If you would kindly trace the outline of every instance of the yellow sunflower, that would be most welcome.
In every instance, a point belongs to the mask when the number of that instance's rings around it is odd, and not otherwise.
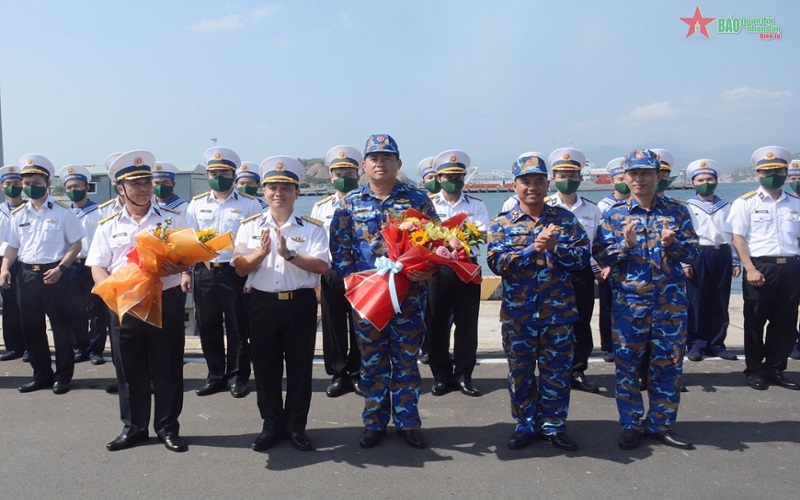
[[[426,244],[430,239],[427,233],[424,229],[420,229],[412,232],[409,236],[410,240],[412,244],[421,246]]]

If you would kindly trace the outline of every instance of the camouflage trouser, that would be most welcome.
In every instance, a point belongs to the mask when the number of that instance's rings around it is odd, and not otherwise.
[[[395,315],[387,326],[382,330],[375,329],[369,321],[356,319],[355,330],[362,361],[361,368],[361,385],[365,395],[365,406],[361,415],[366,429],[385,429],[389,423],[390,417],[394,418],[395,426],[399,429],[418,429],[421,425],[418,409],[421,381],[417,361],[417,352],[424,336],[424,312],[426,297],[424,288],[412,286],[401,304],[402,313]]]
[[[687,325],[686,310],[673,311],[673,315],[656,320],[649,311],[639,317],[632,317],[628,308],[615,302],[612,326],[616,370],[615,375],[616,398],[622,429],[636,429],[647,432],[655,432],[667,430],[675,422],[680,400],[680,383]],[[648,388],[649,409],[645,420],[642,394],[638,379],[639,370],[649,344],[649,361]]]
[[[568,411],[570,394],[571,370],[574,346],[574,335],[573,324],[539,327],[520,324],[508,319],[502,319],[502,341],[509,365],[509,389],[512,414],[517,423],[516,430],[533,435],[540,432],[546,435],[564,431]],[[537,363],[539,371],[538,381],[534,373]]]

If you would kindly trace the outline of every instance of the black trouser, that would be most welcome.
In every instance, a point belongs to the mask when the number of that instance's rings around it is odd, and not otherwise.
[[[16,279],[17,294],[26,347],[29,352],[34,381],[56,382],[69,383],[73,377],[74,367],[74,358],[69,321],[70,301],[70,284],[68,276],[62,275],[56,283],[45,285],[43,277],[45,271],[57,267],[58,262],[41,265],[29,265],[23,263]],[[56,362],[56,371],[52,370],[49,345],[46,329],[45,315],[49,318],[52,329]]]
[[[226,263],[216,267],[206,268],[205,264],[196,264],[193,274],[194,279],[193,290],[196,324],[201,342],[202,350],[208,366],[208,382],[231,384],[237,382],[246,384],[251,373],[246,314],[246,302],[244,294],[245,277],[237,276],[233,267]],[[227,356],[226,356],[224,339],[227,339]]]
[[[360,371],[361,359],[356,339],[353,325],[352,308],[345,295],[344,280],[334,271],[329,269],[327,273],[321,278],[321,313],[323,341],[323,353],[326,372],[335,378],[358,376]]]
[[[601,344],[601,351],[613,353],[613,347],[611,321],[611,312],[613,296],[610,280],[606,280],[598,284],[599,304],[600,308],[599,315],[599,324]]]
[[[715,355],[725,349],[725,341],[729,324],[729,306],[732,276],[732,257],[730,245],[721,245],[716,247],[699,246],[699,254],[691,266],[693,270],[693,278],[687,280],[688,316],[686,353],[694,352],[701,354]]]
[[[263,292],[256,289],[252,290],[248,305],[248,312],[250,325],[253,368],[257,391],[257,403],[261,417],[264,421],[263,429],[277,434],[283,431],[296,432],[305,430],[312,393],[312,373],[316,333],[316,295],[313,289],[306,288],[280,294]],[[284,404],[282,396],[282,383],[284,360],[286,365],[286,399]]]
[[[83,259],[79,259],[70,266],[69,275],[73,288],[73,296],[76,304],[79,300],[87,305],[84,307],[74,307],[70,319],[74,345],[78,351],[102,356],[104,351],[108,334],[109,322],[108,308],[100,297],[91,293],[94,283],[91,273],[91,268],[83,265]]]
[[[765,283],[757,288],[747,282],[747,273],[743,272],[744,326],[745,356],[746,365],[745,374],[764,375],[774,370],[784,370],[790,353],[797,337],[796,329],[800,299],[800,260],[796,257],[779,258],[761,257],[753,257],[752,261],[757,269],[764,277]],[[764,333],[764,327],[767,322],[766,337]]]
[[[11,265],[10,270],[12,277],[11,283],[9,289],[0,288],[0,293],[2,294],[3,304],[2,325],[4,344],[7,352],[14,352],[21,353],[25,351],[25,345],[17,294],[16,277],[19,273],[21,269],[21,263],[17,260]],[[0,266],[2,263],[2,256],[0,256]]]
[[[160,436],[179,432],[178,420],[183,404],[183,358],[185,342],[184,304],[185,296],[178,285],[162,292],[162,328],[155,327],[129,315],[124,315],[121,325],[116,315],[112,313],[111,332],[112,352],[119,391],[120,416],[124,426],[123,432],[132,433],[148,429],[151,412],[151,379],[153,392],[154,412],[154,430]]]
[[[429,294],[434,295],[431,319],[426,321],[430,338],[429,365],[436,381],[445,383],[470,380],[476,363],[476,354],[478,342],[478,325],[481,284],[472,282],[466,283],[460,280],[451,268],[442,265],[439,269],[437,276],[428,281]],[[455,325],[453,337],[453,362],[449,356],[451,323]]]
[[[575,338],[575,346],[572,367],[572,372],[584,372],[588,367],[588,360],[593,348],[593,340],[591,326],[591,320],[594,308],[595,297],[594,292],[594,274],[590,266],[589,267],[570,273],[576,301],[576,306],[578,313],[578,319],[574,326]]]

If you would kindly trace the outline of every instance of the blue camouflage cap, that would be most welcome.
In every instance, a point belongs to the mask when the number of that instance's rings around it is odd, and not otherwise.
[[[371,153],[393,153],[399,155],[399,150],[396,142],[389,134],[373,134],[367,140],[364,151],[364,157]]]
[[[637,169],[651,169],[658,170],[661,165],[658,155],[649,149],[637,149],[630,152],[625,158],[625,163],[623,168],[625,172]]]
[[[514,178],[530,174],[542,174],[547,175],[547,163],[541,153],[535,152],[526,152],[519,156],[515,163],[512,166],[512,173]]]

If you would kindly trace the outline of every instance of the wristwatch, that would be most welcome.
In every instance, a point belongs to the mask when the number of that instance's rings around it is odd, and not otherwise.
[[[60,263],[57,267],[62,273],[66,273],[67,271],[67,267],[65,265],[61,264]]]
[[[296,251],[292,250],[289,250],[289,257],[285,259],[288,262],[293,260],[297,255]]]

